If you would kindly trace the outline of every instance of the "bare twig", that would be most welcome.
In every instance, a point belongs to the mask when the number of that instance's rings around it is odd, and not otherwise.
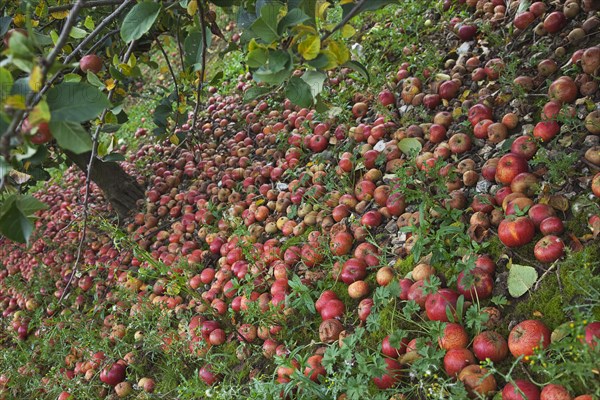
[[[202,89],[203,89],[206,64],[207,38],[206,33],[206,26],[204,5],[203,5],[202,1],[198,1],[198,13],[200,18],[202,33],[202,39],[203,43],[201,64],[201,68],[199,80],[197,88],[197,96],[193,119],[192,128],[195,129],[199,110],[201,102],[200,103],[201,93]]]
[[[100,117],[100,122],[96,127],[94,134],[92,136],[92,141],[93,143],[89,161],[87,165],[85,190],[83,206],[83,221],[82,234],[79,241],[76,257],[71,274],[61,294],[59,301],[60,305],[67,294],[73,279],[78,270],[78,267],[81,257],[83,246],[87,236],[88,221],[89,217],[88,208],[89,200],[91,189],[91,176],[93,164],[97,154],[98,142],[99,134],[109,110],[108,108],[104,109]],[[135,40],[131,42],[127,51],[123,58],[123,62],[127,63],[132,53],[136,42]],[[109,91],[108,100],[111,101],[115,89]]]
[[[334,33],[345,25],[359,12],[362,7],[366,2],[366,0],[360,0],[344,18],[330,31],[324,34],[321,38],[321,43],[327,39]]]
[[[90,0],[85,3],[84,7],[87,8],[102,6],[118,5],[122,4],[123,0]],[[75,4],[67,4],[63,5],[57,6],[47,8],[49,13],[58,12],[68,10],[74,7]]]
[[[174,87],[175,91],[177,107],[177,117],[179,114],[180,102],[178,85],[177,83],[177,79],[171,64],[169,58],[160,41],[160,38],[157,38],[156,42],[160,50],[164,57],[174,83]],[[179,118],[177,118],[175,122],[175,126],[173,128],[173,132],[177,127]]]
[[[550,266],[542,275],[537,281],[533,288],[533,292],[534,291],[538,290],[539,286],[544,278],[556,267],[557,267],[558,263],[556,260],[555,262],[550,265]]]
[[[181,16],[178,16],[176,31],[176,36],[177,40],[178,50],[180,58],[181,66],[182,70],[185,66],[184,61],[183,50],[180,38],[180,22]]]
[[[48,72],[50,68],[62,50],[67,41],[72,28],[75,24],[77,16],[80,10],[84,4],[84,0],[78,0],[73,6],[54,48],[48,56],[42,60],[42,67],[43,65],[41,84],[44,85],[47,77]]]

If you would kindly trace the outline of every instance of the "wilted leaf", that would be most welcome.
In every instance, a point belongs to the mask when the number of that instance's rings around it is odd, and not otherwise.
[[[552,207],[556,209],[564,212],[568,210],[569,208],[569,202],[567,198],[561,195],[552,195],[554,196],[550,196],[549,203]]]

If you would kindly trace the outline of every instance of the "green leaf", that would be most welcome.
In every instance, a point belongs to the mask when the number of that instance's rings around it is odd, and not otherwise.
[[[134,6],[129,12],[122,22],[120,33],[123,40],[128,43],[134,40],[141,38],[151,28],[159,14],[161,7],[160,3],[148,2],[142,2]]]
[[[509,294],[513,297],[519,297],[526,293],[535,283],[538,278],[538,274],[534,267],[522,265],[513,264],[510,268],[507,282]]]
[[[297,8],[293,8],[279,21],[277,28],[278,34],[281,35],[287,28],[295,26],[300,24],[310,19],[303,11]]]
[[[33,58],[33,54],[30,47],[28,38],[20,32],[11,35],[9,41],[9,50],[12,55],[16,58],[20,58],[29,60]]]
[[[110,162],[125,161],[125,157],[122,154],[118,153],[111,153],[104,157],[103,160],[105,162]]]
[[[389,342],[391,346],[395,348],[399,348],[403,339],[409,337],[408,332],[402,329],[398,329],[392,333],[389,338]]]
[[[61,147],[67,150],[69,150],[77,154],[83,153],[92,149],[92,142],[90,136],[82,126],[78,122],[55,120],[54,118],[50,121],[49,126],[53,136]]]
[[[4,101],[10,94],[14,81],[12,75],[9,70],[4,68],[0,68],[0,101]]]
[[[67,73],[69,74],[65,74],[63,78],[63,82],[80,82],[82,78],[81,77],[81,76],[75,73]],[[89,71],[88,72],[89,74]]]
[[[8,16],[3,16],[5,17],[0,17],[0,36],[4,36],[9,29],[12,22],[12,17]]]
[[[255,99],[265,94],[270,92],[271,89],[267,87],[256,86],[249,88],[244,94],[243,99],[244,103],[246,103]]]
[[[370,82],[370,75],[368,71],[364,65],[359,62],[351,60],[343,64],[342,67],[346,67],[351,69],[357,72],[363,76],[367,81],[368,82]]]
[[[269,54],[268,50],[264,48],[258,47],[248,53],[246,60],[247,65],[251,68],[258,68],[262,66],[267,62]]]
[[[7,202],[4,204],[0,213],[0,232],[8,238],[14,241],[22,243],[28,242],[34,227],[33,223],[26,217],[18,207],[15,198],[12,198],[12,201]]]
[[[84,25],[87,29],[92,30],[95,28],[95,24],[92,17],[89,15],[87,15],[85,20]]]
[[[404,138],[398,143],[398,147],[403,153],[407,155],[411,155],[413,153],[419,153],[422,148],[422,146],[420,142],[415,138]]]
[[[202,62],[203,46],[204,48],[203,36],[201,31],[191,31],[184,41],[184,61],[188,67],[194,67],[194,70],[200,70]],[[212,39],[212,35],[208,27],[206,30],[206,35],[207,47],[210,47]]]
[[[301,79],[305,82],[310,86],[312,96],[315,98],[321,93],[323,89],[323,85],[326,78],[326,76],[324,73],[317,71],[307,71],[302,75]]]
[[[75,39],[80,39],[86,37],[88,33],[84,30],[80,28],[75,27],[74,26],[69,34],[69,36]]]
[[[108,108],[110,104],[105,94],[100,91],[91,85],[86,83],[81,83],[67,82],[56,86],[48,91],[47,95],[47,99],[52,115],[52,120],[57,121],[67,121],[82,122],[87,121],[96,117],[101,113],[103,109]]]
[[[293,76],[289,81],[286,87],[285,95],[292,103],[297,105],[301,107],[310,107],[313,102],[313,97],[311,91],[311,87],[305,81],[300,78]]]
[[[278,32],[278,16],[283,4],[279,3],[267,3],[261,8],[260,17],[252,23],[250,28],[254,34],[260,38],[264,42],[269,44],[278,39],[280,36]]]
[[[36,212],[40,210],[46,209],[49,207],[45,204],[34,197],[29,195],[24,195],[17,198],[16,203],[17,206],[22,213],[27,216],[31,216]]]
[[[98,88],[102,89],[105,87],[104,82],[101,81],[92,71],[88,70],[87,73],[87,79],[89,83]]]
[[[255,80],[259,82],[265,82],[269,84],[276,85],[283,83],[291,74],[293,65],[291,54],[281,50],[270,52],[268,63],[255,71],[253,75]]]

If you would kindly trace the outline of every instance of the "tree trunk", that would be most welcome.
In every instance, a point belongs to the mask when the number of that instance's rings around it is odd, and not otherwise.
[[[120,218],[122,220],[131,215],[133,211],[137,210],[137,206],[136,202],[144,197],[144,190],[133,177],[129,175],[115,162],[104,162],[96,157],[92,163],[91,180],[98,185]],[[86,175],[91,153],[89,152],[79,154],[75,154],[69,151],[65,151],[67,157],[81,169]]]

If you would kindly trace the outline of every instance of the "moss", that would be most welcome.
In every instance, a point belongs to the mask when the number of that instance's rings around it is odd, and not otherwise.
[[[490,257],[494,260],[498,260],[500,257],[504,252],[506,248],[500,241],[498,237],[494,236],[487,242],[488,246],[486,247],[485,252],[490,255]]]
[[[398,259],[395,264],[394,267],[399,276],[403,277],[413,270],[414,266],[414,262],[413,255],[410,255],[403,259]]]
[[[600,291],[600,280],[597,275],[598,264],[596,260],[600,257],[600,248],[596,246],[587,246],[581,251],[569,254],[556,268],[557,273],[551,272],[544,277],[537,290],[530,292],[530,296],[516,303],[514,311],[510,313],[510,318],[519,320],[539,316],[539,313],[547,325],[553,328],[570,319],[574,310],[570,309],[571,304],[579,304],[595,300],[587,298],[586,294]],[[589,303],[580,310],[596,319],[600,319],[600,302],[596,301],[595,303]]]

